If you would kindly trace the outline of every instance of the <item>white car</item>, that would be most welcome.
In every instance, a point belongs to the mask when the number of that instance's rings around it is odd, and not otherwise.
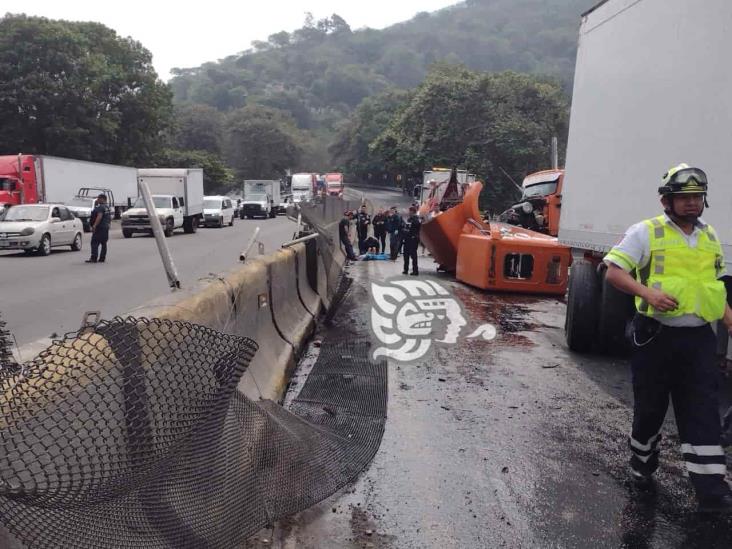
[[[83,222],[77,218],[63,205],[49,204],[27,204],[14,206],[8,210],[0,221],[0,251],[21,249],[27,253],[36,252],[40,255],[49,255],[53,247],[70,246],[73,251],[80,251],[82,247]]]
[[[214,226],[223,227],[225,223],[233,227],[235,214],[235,209],[231,198],[223,196],[204,196],[203,207],[203,222],[205,226]]]

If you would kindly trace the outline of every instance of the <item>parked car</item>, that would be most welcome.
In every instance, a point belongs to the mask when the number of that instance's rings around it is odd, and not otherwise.
[[[233,227],[235,214],[235,209],[231,199],[224,196],[204,196],[203,207],[203,221],[205,226],[214,226],[223,227],[225,223]]]
[[[50,204],[25,204],[10,207],[0,221],[0,250],[14,250],[21,249],[27,253],[37,253],[45,256],[49,255],[53,247],[70,246],[73,251],[80,251],[82,247],[83,222],[77,218],[64,205]]]

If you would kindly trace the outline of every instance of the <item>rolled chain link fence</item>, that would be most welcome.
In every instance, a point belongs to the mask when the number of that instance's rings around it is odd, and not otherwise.
[[[290,411],[270,401],[253,402],[235,389],[258,347],[254,341],[184,322],[119,317],[52,344],[36,359],[17,368],[0,368],[0,523],[26,548],[241,548],[246,538],[280,518],[313,505],[351,482],[373,457],[382,439],[386,413],[386,363],[369,361],[368,344],[324,346],[312,372]]]

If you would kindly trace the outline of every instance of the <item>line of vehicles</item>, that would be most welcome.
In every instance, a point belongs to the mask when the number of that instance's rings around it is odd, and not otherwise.
[[[171,236],[177,229],[189,234],[196,232],[200,225],[217,227],[232,226],[236,218],[271,218],[284,213],[290,204],[313,199],[324,194],[342,196],[344,188],[343,175],[339,173],[317,174],[294,174],[289,185],[287,180],[247,180],[243,182],[241,196],[204,196],[203,170],[195,168],[176,169],[158,168],[140,169],[40,155],[0,155],[0,250],[21,250],[47,256],[54,247],[69,246],[73,249],[81,249],[82,233],[91,231],[91,214],[98,196],[104,194],[116,220],[120,218],[123,237],[130,238],[139,233],[151,234],[152,230],[147,210],[138,192],[138,185],[144,182],[150,189],[156,211],[166,236]]]

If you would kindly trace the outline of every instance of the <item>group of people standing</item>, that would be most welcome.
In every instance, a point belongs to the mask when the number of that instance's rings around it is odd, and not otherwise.
[[[416,206],[411,206],[406,220],[400,215],[395,205],[388,210],[380,209],[373,217],[368,213],[366,205],[362,205],[359,211],[355,212],[348,210],[344,212],[344,216],[339,225],[339,237],[349,260],[358,259],[353,250],[350,231],[351,223],[355,219],[359,253],[362,257],[368,254],[375,255],[379,259],[390,259],[395,262],[401,250],[404,257],[404,265],[403,274],[409,274],[409,264],[411,259],[412,266],[411,275],[419,275],[417,252],[420,241],[419,236],[421,225]],[[389,243],[389,255],[386,257],[386,247],[387,235]]]

